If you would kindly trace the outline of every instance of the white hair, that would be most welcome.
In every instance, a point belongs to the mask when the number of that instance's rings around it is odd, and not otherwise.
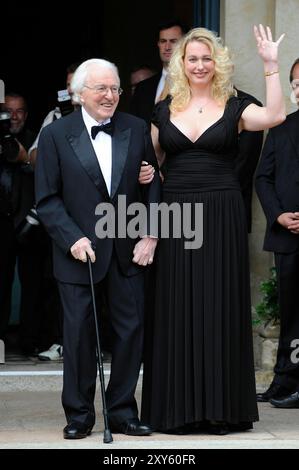
[[[100,70],[105,69],[109,69],[114,72],[120,85],[120,80],[118,70],[115,64],[103,59],[98,59],[94,58],[96,59],[91,59],[87,60],[79,65],[74,74],[72,78],[70,87],[73,93],[72,100],[76,103],[81,103],[80,94],[85,85],[87,79],[91,70],[98,69]]]

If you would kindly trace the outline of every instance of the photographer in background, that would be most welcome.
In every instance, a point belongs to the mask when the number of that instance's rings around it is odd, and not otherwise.
[[[27,151],[35,137],[35,136],[31,130],[25,128],[25,123],[28,115],[27,106],[24,97],[16,93],[12,93],[6,94],[5,103],[1,104],[1,114],[2,112],[0,127],[0,133],[2,153],[1,152],[2,157],[5,156],[5,151],[8,151],[7,159],[12,162],[29,163],[29,157]],[[15,142],[17,149],[17,153],[9,152],[6,147],[5,143],[5,139]]]
[[[62,90],[58,92],[57,106],[52,110],[48,114],[45,118],[43,122],[37,137],[32,145],[29,150],[30,159],[34,163],[36,158],[39,138],[41,132],[44,127],[56,120],[66,115],[75,110],[77,105],[74,104],[72,100],[72,93],[70,87],[71,80],[75,71],[79,64],[80,63],[75,63],[68,66],[66,70],[66,90]],[[68,93],[61,93],[66,92]]]
[[[7,93],[0,109],[0,242],[1,248],[0,253],[0,338],[5,340],[11,312],[11,300],[16,261],[18,258],[18,271],[21,287],[20,326],[20,341],[26,353],[33,353],[36,348],[38,321],[38,284],[40,277],[39,246],[38,239],[39,223],[34,213],[34,184],[33,169],[27,152],[35,137],[33,133],[25,127],[27,116],[27,105],[24,97],[16,93]],[[20,230],[27,224],[29,215],[37,229],[25,240],[19,241]]]
[[[52,257],[52,248],[49,236],[45,232],[46,244],[44,254],[45,262],[43,287],[44,293],[43,329],[48,339],[47,344],[42,352],[38,353],[38,358],[42,361],[60,361],[63,357],[63,319],[62,308],[56,281],[53,276]],[[50,111],[44,120],[38,135],[34,142],[29,150],[30,160],[35,163],[40,133],[44,127],[74,111],[76,108],[72,100],[72,93],[70,89],[71,80],[75,71],[79,64],[75,63],[67,67],[66,84],[66,89],[58,91],[57,96],[57,104],[56,108]]]

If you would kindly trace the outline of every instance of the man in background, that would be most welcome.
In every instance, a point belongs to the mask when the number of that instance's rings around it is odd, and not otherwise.
[[[0,147],[0,244],[2,248],[0,252],[0,338],[6,340],[11,312],[12,291],[16,262],[18,261],[18,272],[21,288],[19,342],[24,354],[32,355],[37,353],[39,344],[40,302],[39,288],[41,275],[40,254],[42,247],[39,240],[40,228],[39,223],[34,213],[34,180],[33,169],[28,151],[35,137],[34,133],[25,127],[28,115],[27,104],[23,96],[14,92],[5,94],[5,103],[1,105],[0,132],[1,136]],[[24,225],[30,227],[28,220],[32,222],[32,229],[28,231],[26,238],[20,237]]]
[[[130,111],[133,114],[145,120],[150,127],[152,112],[155,104],[159,99],[164,88],[168,65],[174,48],[179,39],[187,32],[187,28],[178,20],[171,20],[162,24],[158,28],[158,40],[157,44],[162,67],[162,70],[158,73],[147,79],[140,82],[137,86],[131,102]]]
[[[265,392],[257,395],[258,401],[267,402],[281,408],[299,408],[299,361],[295,351],[299,341],[299,310],[297,297],[299,278],[299,134],[299,110],[287,116],[284,123],[269,130],[256,175],[256,190],[267,220],[267,225],[263,249],[274,253],[278,285],[278,297],[280,317],[280,335],[273,381]],[[299,57],[293,64],[290,71],[290,82],[298,104],[299,104]]]
[[[132,97],[134,95],[136,87],[140,82],[145,80],[151,77],[156,74],[156,71],[147,65],[138,65],[132,69],[130,76],[130,84]]]

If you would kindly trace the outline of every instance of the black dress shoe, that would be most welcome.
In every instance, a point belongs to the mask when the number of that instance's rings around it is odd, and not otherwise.
[[[92,430],[92,426],[87,426],[81,423],[75,422],[70,422],[63,430],[63,435],[65,439],[81,439],[86,437],[90,435]]]
[[[173,428],[166,430],[161,430],[160,432],[167,434],[180,435],[186,435],[190,434],[194,432],[194,428],[193,428],[192,424],[187,424],[182,426],[174,428]]]
[[[220,422],[214,421],[212,421],[208,423],[207,427],[207,431],[209,434],[220,435],[225,435],[229,433],[230,431],[227,423],[219,421]]]
[[[299,408],[299,392],[295,392],[295,393],[280,399],[276,398],[270,399],[270,403],[276,407],[281,408]]]
[[[135,418],[116,424],[110,422],[110,428],[111,432],[118,433],[122,433],[127,435],[136,436],[143,436],[150,435],[153,431],[149,426],[145,424],[140,422],[138,418]]]
[[[281,398],[286,396],[289,395],[290,391],[284,387],[276,383],[272,382],[269,388],[263,393],[258,393],[256,396],[258,402],[268,402],[273,398]]]
[[[231,432],[241,432],[253,429],[253,425],[252,422],[239,422],[241,423],[231,424],[229,422],[228,427],[230,431]]]

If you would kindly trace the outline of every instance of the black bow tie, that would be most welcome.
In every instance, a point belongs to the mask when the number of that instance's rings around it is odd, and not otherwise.
[[[109,123],[91,127],[91,133],[92,139],[96,139],[95,138],[100,131],[102,131],[112,136],[113,132],[113,126],[111,120]]]

